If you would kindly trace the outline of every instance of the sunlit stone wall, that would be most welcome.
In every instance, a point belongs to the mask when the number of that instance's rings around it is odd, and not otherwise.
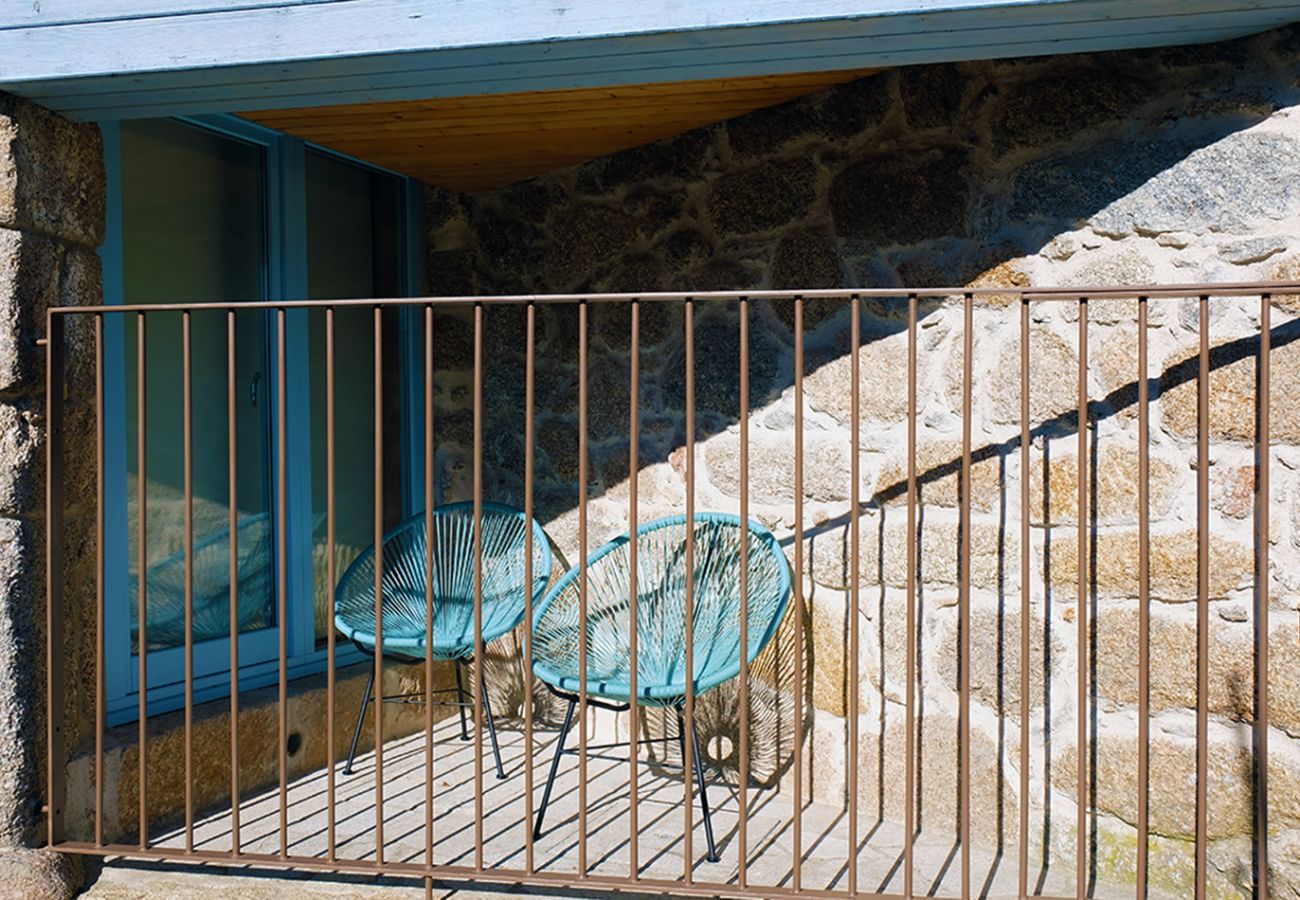
[[[1292,29],[1214,46],[901,69],[478,197],[427,192],[429,288],[436,294],[881,287],[1142,284],[1300,277],[1300,31]],[[1019,305],[997,296],[974,309],[971,618],[973,824],[978,840],[1015,856],[1019,818],[1021,626],[1030,628],[1030,841],[1036,873],[1046,839],[1052,864],[1073,868],[1077,646],[1077,308],[1037,302],[1030,309],[1032,443],[1029,472],[1021,471]],[[863,309],[859,618],[851,620],[849,337],[845,305],[810,301],[805,312],[803,590],[806,673],[789,671],[793,620],[766,662],[783,690],[763,697],[755,748],[771,757],[762,777],[790,779],[788,737],[796,683],[805,709],[808,790],[819,800],[844,803],[846,767],[857,765],[862,820],[903,817],[906,617],[906,324],[901,301],[871,301]],[[1132,880],[1136,849],[1138,605],[1136,303],[1092,302],[1090,308],[1087,541],[1089,798],[1096,828],[1094,870],[1104,880]],[[1151,393],[1151,808],[1153,884],[1178,896],[1188,891],[1193,865],[1196,605],[1195,465],[1197,308],[1194,302],[1152,301],[1147,331]],[[1211,301],[1210,838],[1211,880],[1217,893],[1234,896],[1251,886],[1254,487],[1252,454],[1258,303]],[[951,298],[922,303],[919,336],[920,587],[918,592],[919,808],[927,830],[957,829],[960,455],[963,309]],[[1300,303],[1282,296],[1273,302],[1273,475],[1270,501],[1272,658],[1271,821],[1275,892],[1300,888],[1300,651],[1295,640],[1300,590]],[[751,304],[749,493],[752,514],[777,531],[794,557],[794,417],[792,303],[780,301]],[[582,556],[578,545],[577,308],[538,307],[536,504],[544,525],[571,562]],[[640,521],[684,509],[684,356],[680,305],[642,304],[639,470]],[[629,310],[594,303],[590,309],[589,550],[628,526]],[[739,509],[738,306],[698,301],[696,311],[696,509]],[[523,311],[492,306],[485,318],[485,497],[523,503]],[[464,314],[445,312],[436,319],[438,497],[457,500],[470,494],[472,328]],[[704,706],[713,733],[703,740],[714,764],[735,770],[735,714],[724,692]],[[1021,622],[1021,492],[1030,496],[1030,619]],[[849,628],[859,628],[858,708],[850,709]],[[850,728],[859,732],[859,759],[847,761]]]

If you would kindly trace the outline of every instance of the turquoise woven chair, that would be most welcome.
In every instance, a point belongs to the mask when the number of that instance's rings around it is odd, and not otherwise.
[[[532,585],[526,585],[526,540],[529,524],[524,512],[508,505],[482,503],[482,643],[475,641],[475,505],[464,502],[434,508],[432,516],[432,544],[433,658],[454,661],[457,684],[453,690],[460,713],[462,740],[469,740],[465,710],[471,703],[460,673],[463,665],[478,655],[478,648],[512,631],[524,617],[527,594],[539,595],[550,579],[552,561],[549,543],[539,524],[532,522]],[[375,647],[374,548],[370,547],[353,561],[338,583],[335,593],[335,627],[367,655],[382,652],[385,658],[406,663],[425,661],[427,641],[426,586],[426,515],[422,513],[390,531],[383,539],[382,580],[383,648]],[[481,664],[477,673],[499,779],[505,777]],[[344,773],[350,774],[374,681],[372,665]],[[387,702],[420,702],[423,693],[378,697]]]
[[[748,658],[752,662],[773,637],[786,610],[791,591],[791,570],[775,536],[752,519],[745,528],[738,516],[713,512],[694,515],[693,544],[693,689],[696,697],[737,677],[741,669],[739,624],[742,613],[739,578],[742,540],[748,542]],[[685,759],[685,726],[682,713],[686,692],[685,609],[687,518],[674,516],[644,524],[637,531],[637,704],[676,709],[679,741]],[[586,691],[590,704],[622,712],[631,704],[630,537],[624,535],[592,552],[586,564],[588,613],[585,625],[588,645]],[[579,614],[579,567],[572,568],[552,587],[535,611],[532,633],[535,675],[555,693],[569,702],[536,821],[535,836],[539,836],[559,764],[569,733],[583,683],[578,663],[582,624]],[[695,774],[698,780],[710,861],[717,861],[698,737],[693,736]]]

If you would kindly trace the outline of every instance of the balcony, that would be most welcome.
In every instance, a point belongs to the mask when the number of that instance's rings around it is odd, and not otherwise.
[[[64,308],[49,314],[49,844],[72,853],[376,875],[734,896],[1071,895],[1185,894],[1235,865],[1268,870],[1270,832],[1298,814],[1267,785],[1297,783],[1291,694],[1297,541],[1285,506],[1297,488],[1296,283],[1212,286],[551,296]],[[498,516],[523,525],[497,542],[488,522]],[[492,635],[501,605],[517,604],[518,620]],[[372,676],[388,702],[361,708]],[[545,827],[533,833],[553,773]],[[339,611],[375,610],[369,626]]]

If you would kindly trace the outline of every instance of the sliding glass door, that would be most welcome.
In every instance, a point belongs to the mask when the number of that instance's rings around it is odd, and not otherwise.
[[[267,297],[267,154],[265,146],[174,120],[124,122],[120,129],[123,299],[136,304],[187,302],[222,304],[222,308],[191,314],[193,607],[197,675],[205,675],[229,659],[231,583],[230,571],[232,468],[237,560],[237,623],[240,634],[264,633],[276,626],[274,532],[276,514],[271,499],[271,421],[265,374],[270,362],[266,312],[252,309],[236,313],[234,370],[235,458],[231,467],[227,404],[229,377],[225,304]],[[183,666],[186,558],[185,458],[181,423],[183,404],[181,313],[150,313],[142,326],[135,316],[125,317],[123,352],[132,658],[140,652],[142,632],[150,655],[150,686],[172,683]],[[274,642],[266,637],[240,648],[246,659],[267,655]],[[140,629],[141,564],[145,571],[146,627]]]
[[[184,688],[187,514],[192,531],[194,673],[198,700],[228,691],[233,594],[242,689],[270,682],[279,672],[279,629],[286,630],[290,678],[321,668],[321,646],[331,626],[333,590],[326,563],[326,439],[324,311],[289,308],[285,317],[285,355],[280,361],[276,310],[240,308],[248,301],[393,297],[411,291],[416,188],[405,179],[308,146],[297,140],[227,116],[197,120],[138,120],[104,126],[110,180],[109,231],[104,251],[106,303],[199,305],[190,315],[191,503],[187,513],[182,313],[164,310],[107,319],[109,467],[121,474],[108,487],[109,546],[107,651],[110,722],[130,719],[139,705],[139,653],[146,652],[150,713],[178,706]],[[339,309],[335,326],[337,500],[336,576],[373,541],[375,530],[374,440],[375,324],[371,309]],[[402,317],[390,309],[379,322],[385,472],[382,528],[406,514],[403,410],[410,402],[403,358]],[[287,440],[278,446],[277,372],[285,371]],[[284,564],[286,622],[279,622],[278,572]],[[288,472],[283,506],[276,477],[281,452]],[[229,353],[227,326],[233,308],[234,354]],[[237,552],[233,586],[230,568],[232,533]],[[285,559],[278,559],[280,528],[285,533]]]

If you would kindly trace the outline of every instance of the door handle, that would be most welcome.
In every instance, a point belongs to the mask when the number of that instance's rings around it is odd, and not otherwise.
[[[258,393],[261,374],[259,369],[253,376],[250,383],[250,402],[253,407],[258,406]]]

